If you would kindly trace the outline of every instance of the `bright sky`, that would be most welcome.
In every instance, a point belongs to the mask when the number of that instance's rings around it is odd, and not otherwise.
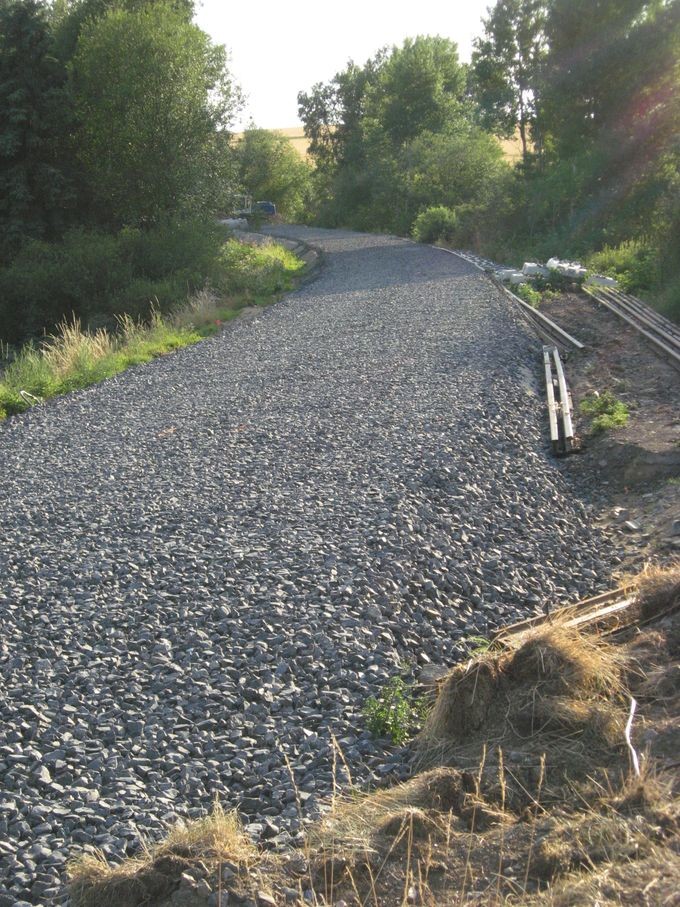
[[[469,61],[472,39],[481,33],[481,20],[493,0],[390,0],[336,0],[330,3],[317,0],[236,0],[198,0],[197,23],[218,43],[226,45],[231,57],[230,69],[248,98],[241,125],[246,124],[252,117],[257,126],[264,128],[290,127],[298,124],[297,92],[309,90],[314,83],[331,79],[351,59],[361,65],[382,46],[400,44],[405,37],[440,34],[457,42],[462,60]]]

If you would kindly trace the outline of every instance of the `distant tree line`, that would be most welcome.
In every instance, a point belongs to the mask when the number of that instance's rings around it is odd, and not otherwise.
[[[680,305],[680,0],[498,0],[489,12],[469,66],[460,64],[454,43],[438,37],[420,37],[378,53],[361,67],[352,62],[332,80],[299,95],[299,107],[316,169],[317,215],[322,223],[408,233],[426,226],[428,239],[438,232],[446,239],[503,258],[559,255],[585,256],[605,248],[604,260],[627,273],[628,282],[657,291],[670,307]],[[494,137],[519,141],[520,161],[513,167],[505,160]]]

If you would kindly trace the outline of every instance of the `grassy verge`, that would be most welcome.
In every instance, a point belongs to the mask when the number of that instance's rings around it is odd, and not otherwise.
[[[524,904],[539,907],[575,907],[586,904],[674,903],[680,877],[680,788],[676,768],[680,738],[677,654],[680,635],[680,568],[649,570],[640,578],[627,630],[608,637],[594,629],[570,627],[559,615],[546,624],[504,638],[458,666],[439,683],[438,694],[415,745],[420,764],[408,782],[366,793],[334,794],[323,819],[309,829],[303,849],[282,854],[252,848],[234,818],[220,813],[172,832],[167,841],[116,867],[93,855],[72,862],[70,872],[74,907],[184,903],[190,893],[198,904],[244,902],[263,905],[290,903],[345,904],[349,907],[500,905]],[[336,745],[333,768],[345,761]]]
[[[303,270],[304,264],[288,251],[274,244],[255,247],[229,240],[222,247],[218,262],[218,290],[202,289],[166,314],[162,314],[152,305],[149,317],[143,320],[126,315],[116,316],[117,330],[83,331],[79,319],[61,322],[55,333],[39,344],[25,345],[0,376],[0,419],[18,413],[47,398],[89,386],[124,370],[200,340],[216,332],[247,305],[267,305],[281,292],[291,288],[293,278]]]

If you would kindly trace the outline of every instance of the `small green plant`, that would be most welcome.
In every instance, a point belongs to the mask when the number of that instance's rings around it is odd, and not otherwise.
[[[467,636],[463,641],[469,650],[468,653],[470,657],[476,657],[486,653],[491,648],[492,642],[484,636]]]
[[[542,294],[529,283],[525,283],[515,286],[514,290],[518,296],[534,308],[538,308],[542,300]]]
[[[591,428],[594,433],[598,433],[608,430],[625,427],[629,419],[629,411],[627,405],[616,398],[608,389],[601,394],[589,394],[580,404],[581,413],[592,418]]]
[[[414,734],[424,717],[427,706],[425,699],[415,697],[411,686],[402,676],[395,676],[388,681],[379,695],[368,699],[364,707],[364,714],[367,720],[368,729],[377,737],[388,737],[396,744],[401,745]]]

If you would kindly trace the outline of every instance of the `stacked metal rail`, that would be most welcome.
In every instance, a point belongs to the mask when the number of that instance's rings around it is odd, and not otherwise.
[[[469,262],[481,271],[485,272],[498,287],[518,304],[523,315],[547,345],[543,345],[543,351],[551,441],[553,452],[556,456],[563,456],[581,449],[581,444],[574,431],[572,398],[568,388],[559,350],[583,350],[584,345],[549,318],[527,303],[511,291],[491,274],[490,262],[472,254],[449,250],[443,250]]]
[[[553,453],[558,456],[562,456],[580,450],[580,443],[574,432],[572,399],[568,388],[562,363],[556,346],[544,345],[543,352],[551,441]]]
[[[595,299],[633,327],[655,346],[657,351],[676,367],[680,369],[680,328],[640,300],[630,295],[615,289],[585,285],[584,289]]]

